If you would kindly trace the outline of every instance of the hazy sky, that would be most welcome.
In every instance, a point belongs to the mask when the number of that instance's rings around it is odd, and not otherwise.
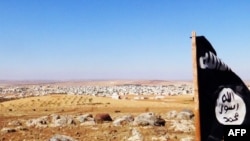
[[[21,80],[34,79],[51,80],[58,79],[62,80],[69,79],[149,79],[172,80],[192,80],[191,42],[190,37],[192,30],[196,31],[198,35],[204,35],[212,44],[217,52],[218,56],[235,72],[244,80],[250,79],[250,0],[244,0],[239,1],[217,0],[201,1],[189,0],[0,0],[0,80]]]

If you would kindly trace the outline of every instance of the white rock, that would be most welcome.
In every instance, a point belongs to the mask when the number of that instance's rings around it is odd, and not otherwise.
[[[134,119],[132,115],[127,115],[123,116],[114,120],[113,123],[114,126],[120,126],[124,124],[130,124]]]
[[[136,117],[135,118],[133,122],[133,125],[145,126],[149,125],[154,126],[164,126],[165,124],[165,120],[161,118],[160,117],[155,115],[154,113],[150,112],[146,113],[143,113],[139,115]]]
[[[169,137],[166,135],[164,136],[156,137],[154,136],[150,139],[153,141],[168,141]]]
[[[57,135],[59,134],[55,135],[48,140],[51,141],[78,141],[76,140],[71,137],[64,135]]]
[[[95,121],[86,121],[80,124],[82,126],[89,126],[96,125]]]
[[[178,120],[172,120],[171,122],[171,126],[168,128],[175,131],[176,132],[180,131],[183,132],[187,133],[194,132],[195,129],[194,124],[192,120],[182,120],[176,121]]]
[[[181,138],[180,141],[194,141],[194,137],[188,136],[190,137]]]
[[[16,120],[12,121],[7,124],[10,126],[21,126],[22,124],[20,121]]]
[[[2,128],[1,131],[3,133],[7,133],[16,132],[16,129],[12,128]]]
[[[31,119],[27,121],[26,120],[26,124],[28,127],[32,126],[40,128],[40,127],[43,128],[48,127],[48,122],[49,124],[48,117],[49,116],[45,116],[35,119]]]
[[[177,111],[173,110],[173,111],[168,112],[166,117],[168,118],[166,119],[175,119],[177,116]]]
[[[59,115],[61,116],[54,116],[54,120],[53,118],[52,121],[51,126],[54,127],[63,126],[70,125],[74,125],[75,123],[75,122],[72,116],[69,115],[65,116]]]
[[[91,114],[86,114],[78,116],[75,118],[81,123],[88,121],[93,121],[94,119],[93,120],[93,115]]]
[[[183,120],[189,120],[193,118],[194,116],[193,112],[191,111],[181,111],[183,112],[179,112],[176,117],[176,119]]]
[[[133,128],[132,131],[132,136],[128,138],[128,141],[143,141],[143,137],[137,129]]]

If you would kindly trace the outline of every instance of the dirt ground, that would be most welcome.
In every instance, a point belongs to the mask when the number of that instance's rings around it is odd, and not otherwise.
[[[51,95],[25,98],[7,101],[0,101],[0,130],[7,127],[13,127],[8,124],[14,121],[21,121],[25,128],[14,132],[6,133],[0,131],[0,141],[47,141],[56,134],[69,136],[79,141],[127,141],[131,135],[133,129],[139,130],[142,135],[144,141],[160,141],[161,139],[156,137],[167,136],[167,141],[178,141],[184,137],[190,136],[194,137],[194,132],[185,133],[169,129],[170,124],[167,120],[165,126],[130,126],[132,125],[114,126],[111,122],[92,125],[91,126],[73,125],[58,127],[48,127],[44,128],[30,127],[25,127],[24,121],[54,114],[63,115],[72,115],[74,116],[86,114],[88,113],[94,115],[98,113],[109,113],[112,119],[125,115],[131,115],[135,117],[142,113],[148,112],[152,112],[163,117],[170,111],[193,110],[194,106],[193,95],[191,94],[187,95],[167,96],[163,99],[154,99],[154,96],[144,96],[144,100],[134,100],[134,95],[125,96],[118,100],[106,97],[97,97],[78,95],[54,94],[49,94]],[[109,86],[131,84],[162,85],[175,84],[185,84],[188,82],[157,81],[87,81],[85,82],[79,81],[73,82],[55,82],[53,83],[49,82],[50,85],[69,86],[79,86],[90,85]],[[33,85],[34,82],[5,82],[0,86],[21,85]],[[47,82],[42,82],[47,85]],[[41,82],[36,82],[40,84]]]
[[[97,97],[73,95],[67,95],[59,94],[55,95],[51,94],[46,96],[33,97],[21,99],[2,102],[0,104],[0,129],[7,127],[9,122],[16,120],[25,120],[53,114],[68,115],[78,115],[88,113],[95,115],[97,113],[109,113],[112,118],[122,115],[130,114],[135,116],[145,112],[153,112],[160,115],[163,115],[172,110],[180,111],[184,109],[193,109],[194,103],[192,95],[172,96],[167,96],[166,98],[159,100],[154,100],[153,97],[148,96],[143,100],[134,100],[132,96],[117,100],[105,97]],[[19,141],[23,140],[27,141],[32,140],[37,141],[47,140],[56,134],[60,134],[69,136],[77,140],[88,141],[97,141],[101,140],[106,141],[115,141],[126,140],[131,134],[132,127],[127,125],[120,127],[113,126],[112,123],[104,123],[102,124],[98,124],[91,126],[76,126],[54,127],[40,128],[30,127],[25,130],[8,133],[0,133],[0,141],[10,141],[8,140]],[[168,123],[163,127],[136,127],[144,137],[144,141],[152,140],[152,137],[161,135],[168,134],[170,140],[176,141],[188,134],[186,133],[180,133],[168,130]],[[195,133],[191,133],[192,136]]]

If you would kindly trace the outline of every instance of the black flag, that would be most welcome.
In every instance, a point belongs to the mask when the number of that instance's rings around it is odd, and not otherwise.
[[[250,121],[250,94],[249,90],[242,80],[233,72],[229,66],[222,62],[222,60],[218,58],[215,50],[209,42],[204,36],[196,36],[196,48],[197,54],[196,59],[197,63],[198,83],[199,103],[200,119],[200,125],[201,141],[214,141],[223,139],[223,127],[230,125],[249,125]]]

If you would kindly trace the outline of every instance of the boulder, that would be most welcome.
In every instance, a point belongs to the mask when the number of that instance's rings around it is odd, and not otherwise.
[[[2,128],[1,131],[3,133],[9,133],[16,132],[16,129],[12,128]]]
[[[136,117],[135,118],[134,123],[133,121],[133,125],[145,126],[149,125],[154,126],[165,126],[165,120],[160,117],[161,116],[156,116],[154,113],[150,112],[146,113],[143,113]]]
[[[53,127],[56,127],[70,125],[75,125],[76,124],[73,117],[69,115],[65,116],[60,115],[60,117],[58,114],[57,116],[53,116],[52,119],[52,123],[51,123]]]
[[[91,126],[96,124],[95,121],[86,121],[80,124],[82,126]]]
[[[168,141],[169,139],[168,135],[163,135],[165,136],[161,136],[159,137],[153,136],[151,139],[151,141]]]
[[[133,128],[132,131],[132,136],[128,138],[128,141],[143,141],[143,137],[137,129]]]
[[[14,129],[22,131],[27,131],[29,129],[27,128],[22,126],[18,126]]]
[[[171,120],[175,119],[176,120],[190,120],[194,118],[194,114],[192,110],[186,109],[185,109],[180,112],[178,112],[174,110],[167,113],[166,116],[167,119]]]
[[[53,122],[58,119],[60,119],[60,115],[55,114],[51,114],[53,115],[50,115],[52,122]]]
[[[156,119],[154,125],[157,126],[165,126],[166,121],[160,117],[156,117],[158,118]]]
[[[20,121],[16,120],[12,121],[7,124],[10,126],[21,126],[22,124]]]
[[[166,114],[166,118],[169,119],[175,119],[177,116],[177,111],[173,110],[174,111],[170,111]]]
[[[170,124],[171,126],[169,128],[170,130],[174,130],[176,132],[183,132],[187,133],[194,132],[195,129],[194,124],[192,120],[178,120],[180,121],[176,120],[172,120]]]
[[[71,137],[64,135],[59,135],[57,134],[55,135],[48,140],[51,141],[78,141],[76,140]]]
[[[95,115],[94,120],[96,123],[102,123],[106,121],[107,122],[112,121],[112,120],[111,116],[107,113],[99,113]]]
[[[181,120],[189,120],[193,119],[194,115],[194,113],[190,110],[184,110],[180,112],[179,112],[176,117],[176,119]]]
[[[86,114],[78,116],[75,118],[81,123],[88,121],[93,121],[94,119],[93,120],[93,115],[91,114]]]
[[[135,118],[131,115],[127,115],[123,116],[114,120],[113,123],[114,126],[118,126],[130,124],[134,119]]]
[[[180,139],[180,141],[195,141],[194,137],[188,136],[190,137],[185,137]]]
[[[48,125],[49,121],[48,116],[44,116],[36,119],[31,119],[27,121],[26,122],[26,126],[30,127],[31,126],[45,128],[43,127],[48,127]]]

